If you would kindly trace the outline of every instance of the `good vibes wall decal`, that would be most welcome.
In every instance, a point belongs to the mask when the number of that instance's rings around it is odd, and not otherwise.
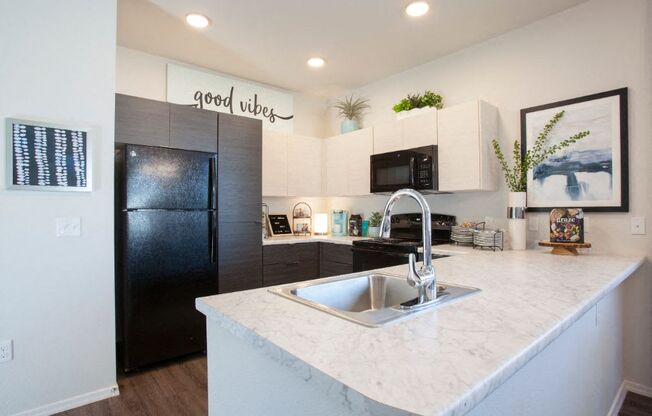
[[[207,106],[214,106],[218,108],[228,109],[230,114],[234,114],[233,108],[234,102],[234,93],[235,87],[232,85],[227,96],[223,96],[219,94],[197,90],[194,94],[194,99],[196,103],[192,106],[203,109]],[[243,100],[239,100],[239,107],[242,113],[248,113],[254,116],[261,115],[271,123],[275,123],[277,119],[286,120],[292,119],[293,115],[282,116],[275,113],[274,108],[262,105],[258,101],[258,94],[254,94],[253,98],[248,98]]]

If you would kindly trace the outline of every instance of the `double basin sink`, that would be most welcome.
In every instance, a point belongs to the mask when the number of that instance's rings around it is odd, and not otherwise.
[[[474,293],[481,289],[440,283],[437,288],[437,299],[423,306],[414,304],[418,294],[417,289],[409,285],[405,277],[386,273],[363,272],[354,274],[282,286],[270,289],[271,292],[330,314],[368,327],[379,327],[425,309],[430,309]]]

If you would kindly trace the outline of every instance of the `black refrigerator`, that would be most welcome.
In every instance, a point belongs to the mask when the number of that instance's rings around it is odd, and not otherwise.
[[[218,293],[217,154],[137,145],[116,145],[116,279],[118,343],[123,370],[128,371],[156,362],[205,350],[206,338],[204,316],[195,309],[195,298]]]

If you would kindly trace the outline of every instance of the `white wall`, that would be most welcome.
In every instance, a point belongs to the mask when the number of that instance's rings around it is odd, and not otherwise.
[[[596,252],[648,256],[652,254],[652,163],[652,67],[652,2],[645,0],[612,1],[608,0],[591,0],[573,8],[469,48],[358,89],[354,92],[370,99],[372,110],[364,119],[366,127],[393,118],[392,105],[408,93],[431,89],[442,93],[448,106],[479,98],[499,107],[499,136],[504,146],[520,137],[519,110],[524,108],[622,87],[629,87],[630,213],[588,213],[588,239]],[[628,378],[652,387],[652,361],[649,354],[652,349],[652,268],[647,263],[643,269],[625,283],[629,301],[625,316],[625,370]],[[502,180],[499,192],[427,196],[433,212],[457,214],[458,219],[491,217],[498,225],[504,222],[507,192]],[[334,198],[329,201],[331,207],[366,213],[383,208],[385,197],[370,196],[355,198]],[[539,232],[529,232],[529,246],[536,245],[536,241],[547,238],[547,213],[527,214],[539,223]],[[643,236],[630,234],[630,215],[646,215],[649,233]],[[331,115],[329,135],[338,134],[340,122]],[[399,202],[403,209],[416,209],[416,204]]]
[[[523,108],[622,87],[630,88],[630,173],[631,213],[638,215],[651,214],[649,200],[650,182],[640,179],[652,175],[652,166],[648,162],[652,152],[650,117],[650,75],[652,67],[649,51],[652,46],[645,35],[651,23],[646,14],[651,2],[644,0],[630,0],[618,2],[606,0],[592,0],[563,12],[469,48],[358,89],[354,92],[368,98],[373,109],[364,119],[366,126],[393,119],[392,105],[408,93],[432,89],[441,93],[445,99],[445,105],[453,105],[478,98],[488,101],[499,108],[499,137],[505,145],[520,137],[519,111]],[[650,238],[629,234],[629,214],[590,214],[590,239],[598,251],[612,252],[627,247],[629,252],[643,253],[650,252]],[[507,195],[503,181],[499,193],[467,193],[429,197],[433,211],[455,213],[462,217],[504,217]],[[354,210],[365,211],[382,208],[372,197],[337,200],[338,205],[347,205]],[[540,222],[540,232],[530,234],[530,242],[546,237],[545,214],[533,214]],[[331,117],[329,134],[338,133],[339,120]]]
[[[166,58],[149,54],[136,50],[119,46],[117,53],[116,92],[162,101],[166,101],[167,65],[176,61]],[[294,133],[314,137],[325,137],[326,123],[327,108],[325,100],[311,95],[288,91],[294,97]]]
[[[2,125],[0,184],[0,339],[14,339],[14,361],[0,363],[0,415],[9,415],[45,406],[43,413],[53,412],[72,403],[64,401],[81,395],[81,401],[109,394],[116,383],[115,357],[113,246],[113,157],[116,0],[70,0],[55,2],[48,0],[1,1],[0,12],[4,22],[0,26],[0,113]],[[5,163],[4,116],[93,126],[97,132],[93,155],[94,169],[94,191],[90,193],[33,192],[6,190]],[[55,219],[61,216],[80,216],[82,221],[82,237],[55,238]],[[47,405],[64,400],[54,406]]]

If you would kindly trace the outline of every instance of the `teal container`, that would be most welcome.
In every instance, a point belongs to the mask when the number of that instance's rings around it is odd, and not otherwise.
[[[369,220],[366,219],[362,221],[361,231],[361,235],[364,237],[366,237],[368,236],[369,224]]]
[[[342,134],[351,132],[360,129],[359,123],[357,119],[344,119],[341,123],[341,132]]]

